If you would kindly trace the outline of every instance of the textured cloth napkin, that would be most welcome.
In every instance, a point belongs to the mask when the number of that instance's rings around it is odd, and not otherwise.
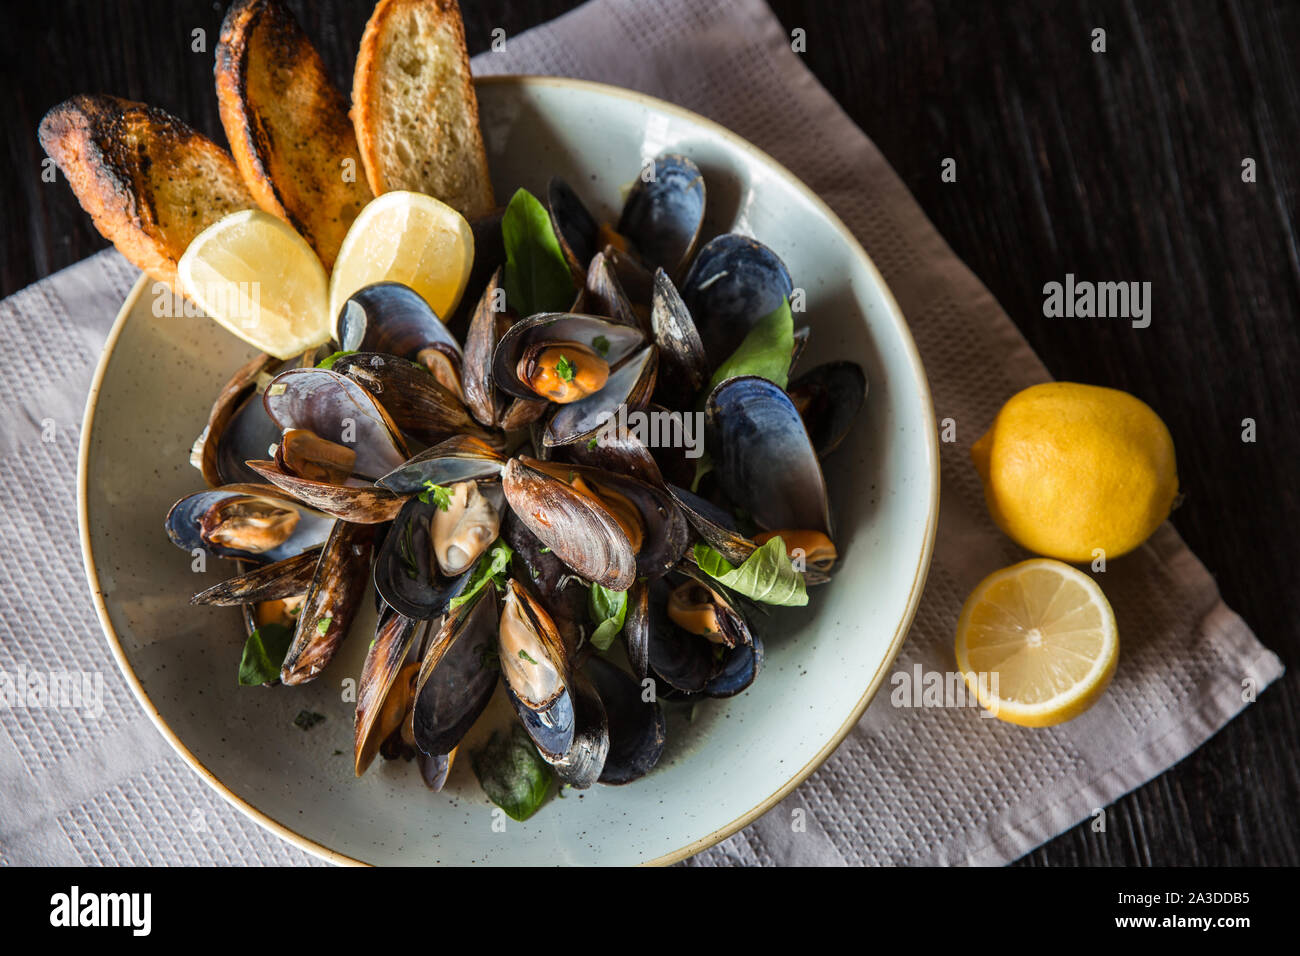
[[[1137,553],[1112,563],[1103,580],[1124,637],[1119,669],[1109,690],[1091,711],[1064,726],[1035,732],[981,718],[969,707],[893,708],[889,682],[835,754],[781,805],[724,843],[693,858],[692,864],[1004,863],[1016,858],[1181,760],[1246,706],[1243,680],[1260,690],[1283,672],[1280,662],[1219,599],[1213,579],[1167,524]],[[0,352],[0,604],[0,672],[74,669],[103,673],[102,713],[24,708],[0,709],[0,863],[307,863],[313,859],[250,822],[205,786],[170,749],[131,697],[101,636],[84,581],[76,534],[75,467],[82,409],[96,357],[137,272],[109,250],[0,302],[0,326],[10,347]],[[892,673],[952,670],[952,634],[964,596],[986,573],[1024,557],[989,521],[967,449],[1009,395],[1049,376],[997,303],[941,239],[884,159],[804,67],[779,23],[760,0],[597,0],[475,59],[476,73],[546,73],[594,79],[656,95],[711,117],[766,150],[818,192],[857,235],[883,273],[910,324],[928,372],[938,417],[960,422],[958,442],[942,444],[942,510],[934,559],[919,613]]]

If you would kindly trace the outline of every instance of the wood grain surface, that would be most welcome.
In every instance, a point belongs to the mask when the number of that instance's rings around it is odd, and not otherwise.
[[[1186,497],[1173,522],[1217,579],[1224,598],[1291,669],[1258,702],[1183,763],[1110,807],[1106,833],[1079,826],[1022,859],[1026,865],[1300,864],[1300,629],[1297,625],[1300,438],[1300,247],[1296,224],[1300,169],[1300,4],[1291,0],[1079,0],[825,2],[773,0],[785,28],[806,30],[806,64],[893,164],[948,242],[985,282],[1057,377],[1126,389],[1152,404],[1172,428]],[[162,106],[222,142],[212,78],[212,51],[225,5],[211,0],[45,0],[5,6],[0,15],[0,85],[4,139],[0,173],[0,295],[6,295],[105,246],[64,182],[42,183],[36,127],[46,109],[76,92],[109,92]],[[1042,286],[1069,272],[1085,280],[1151,282],[1154,320],[1145,330],[1118,321],[1044,319]],[[288,0],[345,89],[370,0]],[[494,27],[514,34],[575,6],[568,0],[462,0],[471,53],[487,48]],[[940,181],[944,157],[957,160],[958,182]],[[191,51],[192,30],[206,29],[207,52]],[[1106,53],[1090,50],[1095,28],[1106,30]],[[1257,182],[1242,182],[1242,161],[1255,159]],[[1241,441],[1245,418],[1256,421],[1257,441]]]

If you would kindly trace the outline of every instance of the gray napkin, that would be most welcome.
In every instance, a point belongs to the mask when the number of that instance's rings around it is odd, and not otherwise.
[[[1033,731],[982,718],[970,707],[893,707],[889,681],[841,747],[805,784],[751,827],[689,861],[694,864],[1005,863],[1088,817],[1104,827],[1104,807],[1194,751],[1282,672],[1281,663],[1220,600],[1213,579],[1167,524],[1138,553],[1112,562],[1102,582],[1116,612],[1124,646],[1109,692],[1088,713],[1061,727]],[[0,302],[0,322],[12,347],[0,353],[0,630],[0,672],[12,674],[67,668],[101,674],[102,706],[75,710],[0,708],[0,863],[305,863],[312,858],[258,828],[219,799],[173,754],[132,699],[105,646],[86,592],[75,530],[75,465],[81,413],[95,357],[136,272],[115,253],[106,251]],[[952,634],[963,598],[984,575],[1025,556],[989,522],[967,450],[1008,396],[1049,375],[992,297],[944,243],[883,158],[791,51],[789,38],[761,0],[597,0],[506,43],[505,51],[475,57],[475,73],[548,73],[593,79],[650,93],[709,116],[765,149],[820,194],[856,234],[883,273],[911,326],[926,366],[939,419],[955,420],[958,441],[942,444],[942,509],[935,555],[921,608],[892,674],[952,670]]]

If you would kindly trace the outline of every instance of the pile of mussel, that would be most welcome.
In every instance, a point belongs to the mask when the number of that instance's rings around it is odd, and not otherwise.
[[[237,372],[219,395],[192,457],[209,487],[174,504],[165,528],[177,546],[234,560],[239,574],[193,597],[193,603],[242,607],[249,633],[273,623],[292,633],[276,682],[292,686],[318,677],[338,650],[373,580],[379,622],[357,685],[354,770],[360,776],[378,755],[416,759],[426,784],[440,789],[459,745],[501,683],[537,751],[563,782],[577,788],[634,781],[655,766],[665,746],[662,701],[730,697],[751,686],[763,664],[763,644],[753,622],[762,609],[700,566],[700,543],[738,569],[768,540],[779,535],[808,585],[826,582],[837,559],[821,462],[847,433],[866,396],[866,377],[854,363],[832,362],[779,382],[750,374],[710,381],[760,320],[782,306],[795,287],[778,255],[752,238],[726,233],[703,243],[705,181],[690,158],[664,154],[635,181],[616,225],[598,222],[568,183],[552,179],[545,200],[552,228],[573,278],[573,300],[567,311],[517,315],[505,295],[500,214],[474,224],[478,256],[470,292],[482,292],[444,322],[415,291],[391,282],[356,291],[336,318],[334,343],[290,363],[260,355]],[[619,411],[702,413],[707,471],[678,447],[655,447],[620,422]],[[627,594],[621,639],[606,651],[593,646],[588,594],[594,586]],[[793,369],[809,333],[799,329],[788,359]]]

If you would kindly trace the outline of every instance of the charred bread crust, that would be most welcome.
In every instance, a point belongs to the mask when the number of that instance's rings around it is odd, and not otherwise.
[[[220,115],[238,167],[261,208],[288,221],[312,245],[328,270],[332,266],[349,226],[372,195],[360,170],[361,160],[345,96],[332,84],[320,55],[288,9],[278,0],[236,0],[223,21],[214,70]],[[351,182],[344,176],[351,159]]]
[[[82,207],[90,214],[96,227],[129,260],[151,276],[176,288],[176,264],[196,234],[227,214],[256,205],[231,156],[215,143],[163,109],[112,96],[80,94],[52,108],[44,117],[37,133],[42,147],[67,178]]]

